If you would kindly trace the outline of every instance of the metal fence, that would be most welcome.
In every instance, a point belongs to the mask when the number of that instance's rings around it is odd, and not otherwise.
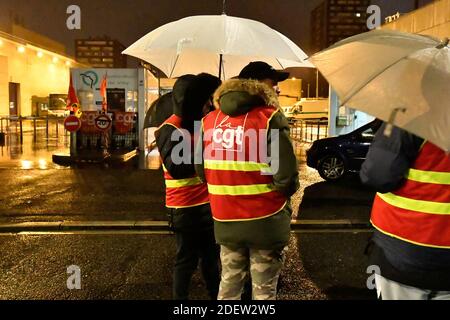
[[[39,117],[6,116],[0,116],[0,132],[4,135],[18,135],[20,144],[23,144],[24,138],[23,140],[24,134],[32,134],[35,142],[38,138],[51,139],[58,139],[62,137],[66,137],[70,134],[64,129],[64,118],[57,117],[53,116]]]
[[[306,142],[311,143],[319,139],[326,138],[328,135],[328,118],[322,118],[320,119],[295,119],[290,121],[290,133],[292,139],[298,142]]]

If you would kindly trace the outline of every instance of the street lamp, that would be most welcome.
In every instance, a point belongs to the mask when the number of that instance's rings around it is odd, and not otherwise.
[[[18,50],[19,53],[24,53],[25,51],[25,47],[23,46],[19,46],[17,50]]]

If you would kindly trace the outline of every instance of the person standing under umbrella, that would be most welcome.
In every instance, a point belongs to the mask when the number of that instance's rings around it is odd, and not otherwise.
[[[212,112],[202,120],[203,132],[197,149],[199,157],[204,157],[204,161],[196,166],[197,174],[208,183],[216,240],[221,246],[222,274],[218,300],[240,300],[247,275],[251,273],[253,300],[272,300],[276,299],[278,281],[290,233],[291,211],[289,199],[299,187],[297,162],[289,135],[289,124],[280,110],[277,95],[274,89],[278,82],[287,78],[289,73],[278,72],[265,62],[252,62],[244,68],[237,79],[228,80],[215,92],[214,101],[219,109]],[[270,160],[263,158],[270,149]],[[278,164],[278,170],[271,168],[272,164]],[[279,134],[272,137],[271,130]],[[257,142],[251,138],[260,137]],[[280,147],[273,149],[274,144]]]
[[[221,82],[218,78],[207,74],[196,75],[186,75],[179,78],[175,83],[172,95],[174,107],[174,114],[159,127],[155,134],[157,146],[161,155],[166,183],[166,206],[169,211],[169,224],[176,235],[177,251],[173,280],[173,299],[178,300],[188,300],[190,281],[200,259],[201,262],[201,270],[211,299],[217,299],[220,278],[219,267],[219,249],[215,242],[211,212],[206,184],[201,181],[195,172],[193,161],[194,139],[194,123],[202,118],[210,109],[212,95]],[[180,140],[187,147],[182,150],[193,150],[188,154],[180,154],[178,148],[180,144]],[[186,158],[188,161],[179,161]]]
[[[360,172],[362,182],[378,190],[373,206],[371,220],[376,230],[368,248],[370,265],[378,267],[379,273],[375,275],[375,282],[379,299],[387,300],[413,300],[450,299],[450,155],[435,145],[400,128],[393,127],[390,136],[385,135],[387,123],[382,125],[375,138]]]

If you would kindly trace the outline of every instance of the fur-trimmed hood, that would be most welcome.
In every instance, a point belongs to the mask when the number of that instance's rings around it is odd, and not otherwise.
[[[277,95],[274,89],[270,87],[267,84],[254,80],[232,79],[223,83],[216,91],[214,95],[214,104],[216,108],[221,109],[221,111],[228,115],[237,115],[245,113],[257,106],[271,106],[277,109],[280,108]]]

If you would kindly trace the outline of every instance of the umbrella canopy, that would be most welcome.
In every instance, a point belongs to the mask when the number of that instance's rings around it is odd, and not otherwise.
[[[257,21],[224,15],[218,15],[192,16],[161,26],[148,34],[126,49],[123,53],[143,60],[157,67],[170,78],[178,77],[185,74],[197,74],[203,72],[214,74],[219,74],[220,65],[222,66],[221,73],[223,79],[234,77],[251,61],[263,61],[271,65],[276,69],[284,69],[290,67],[314,67],[306,60],[307,56],[302,50],[284,35]]]
[[[167,93],[156,100],[152,104],[148,110],[145,117],[144,124],[144,128],[158,127],[173,114],[173,110],[172,93]]]
[[[310,59],[329,82],[340,98],[341,104],[365,112],[406,130],[430,141],[446,151],[450,151],[450,53],[447,40],[443,42],[428,36],[390,31],[376,30],[346,39],[315,55]]]

